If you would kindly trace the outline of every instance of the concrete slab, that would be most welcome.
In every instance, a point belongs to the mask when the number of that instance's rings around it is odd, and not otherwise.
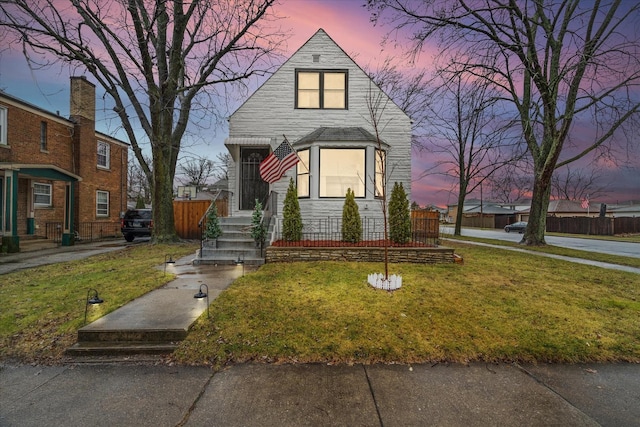
[[[28,427],[33,426],[152,426],[157,427],[178,425],[188,412],[212,374],[211,369],[203,368],[158,366],[84,365],[63,368],[33,367],[4,367],[0,372],[0,425]],[[12,384],[22,384],[16,388]]]
[[[263,427],[306,426],[376,426],[380,424],[364,370],[361,366],[291,365],[264,365],[249,364],[235,366],[215,375],[203,395],[193,409],[186,426],[259,426]]]
[[[617,364],[594,364],[554,365],[542,364],[523,367],[536,379],[590,416],[602,425],[619,426],[640,426],[640,364],[635,364],[615,363]]]
[[[472,364],[468,366],[439,364],[434,366],[428,365],[407,366],[395,365],[376,365],[366,367],[380,415],[384,426],[408,426],[429,425],[452,426],[481,426],[492,425],[515,426],[546,426],[551,425],[574,426],[598,426],[596,422],[553,392],[537,382],[516,367],[507,365]]]

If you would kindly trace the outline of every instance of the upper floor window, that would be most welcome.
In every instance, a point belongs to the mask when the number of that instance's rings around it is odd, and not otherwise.
[[[335,149],[331,148],[320,148],[320,178],[319,193],[320,197],[345,197],[348,188],[351,188],[356,197],[365,197],[365,158],[366,150],[363,148],[351,149],[339,148]]]
[[[96,216],[100,217],[104,217],[109,216],[109,192],[97,190],[96,195]]]
[[[8,144],[7,137],[7,109],[3,107],[0,107],[0,145],[6,145]]]
[[[296,92],[295,107],[302,109],[347,109],[347,71],[325,70],[296,70]]]
[[[51,197],[52,190],[52,186],[49,184],[38,183],[34,183],[33,186],[34,201],[34,205],[38,207],[50,207],[52,204],[52,195]]]
[[[47,150],[47,122],[42,121],[40,125],[40,148],[43,152]]]
[[[300,160],[297,164],[297,187],[298,197],[310,197],[310,177],[309,166],[310,168],[309,159],[309,148],[304,150],[298,151],[298,156]]]
[[[97,166],[102,168],[106,168],[106,169],[110,168],[110,148],[109,144],[105,142],[99,141],[97,144]]]

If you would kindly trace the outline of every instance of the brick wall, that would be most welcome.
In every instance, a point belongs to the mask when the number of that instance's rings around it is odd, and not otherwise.
[[[76,223],[87,222],[100,222],[119,223],[120,212],[126,210],[126,197],[128,150],[128,145],[108,136],[95,131],[95,86],[82,77],[71,77],[71,120],[59,116],[9,97],[0,99],[0,105],[7,107],[7,135],[8,145],[0,147],[0,162],[23,164],[51,165],[82,178],[75,186],[76,190],[74,197]],[[35,207],[36,234],[44,233],[43,229],[46,222],[63,222],[65,182],[34,178],[33,181],[52,185],[52,207]],[[30,182],[28,178],[21,176],[19,182],[18,212],[17,223],[19,235],[26,232],[28,202],[27,198]],[[97,164],[97,144],[99,140],[108,143],[110,147],[109,168],[99,168]],[[97,191],[105,191],[109,193],[109,216],[98,216],[96,211]],[[41,122],[47,123],[47,137],[46,148],[41,148]]]
[[[376,262],[384,262],[384,248],[331,248],[277,247],[270,246],[266,250],[266,262],[324,261]],[[445,247],[435,248],[388,248],[388,260],[392,263],[419,263],[424,264],[447,263],[454,263],[454,249]]]

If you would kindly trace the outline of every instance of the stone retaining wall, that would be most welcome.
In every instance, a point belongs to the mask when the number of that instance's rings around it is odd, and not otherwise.
[[[279,247],[269,246],[266,250],[266,257],[265,262],[269,263],[278,262],[317,261],[341,261],[364,262],[384,262],[384,248],[378,247],[347,248],[343,247]],[[454,249],[445,247],[405,247],[403,248],[388,248],[388,260],[392,263],[421,263],[425,264],[446,263],[455,263]]]

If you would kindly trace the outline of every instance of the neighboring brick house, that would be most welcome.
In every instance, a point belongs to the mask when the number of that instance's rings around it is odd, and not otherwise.
[[[281,212],[290,177],[296,182],[303,221],[318,218],[341,217],[347,188],[353,189],[362,216],[372,218],[381,217],[380,191],[381,171],[386,169],[388,192],[395,182],[402,183],[410,199],[411,188],[411,120],[329,36],[324,30],[320,29],[229,117],[229,137],[224,142],[233,160],[229,167],[230,212],[232,216],[249,216],[257,199],[264,204],[271,192],[279,193],[277,212]],[[301,161],[276,182],[270,184],[262,180],[258,172],[259,165],[283,140],[283,134],[290,141]],[[380,145],[376,139],[368,105],[378,102],[378,108],[374,111],[379,117]],[[381,167],[377,158],[386,158],[386,168]],[[383,157],[376,153],[382,149]]]
[[[121,212],[126,211],[126,199],[128,160],[128,144],[95,130],[95,86],[83,77],[71,77],[70,119],[46,111],[0,91],[0,224],[3,246],[12,250],[19,250],[20,239],[30,235],[59,239],[64,246],[73,244],[76,236],[87,238],[97,238],[104,234],[113,234],[118,230]]]

